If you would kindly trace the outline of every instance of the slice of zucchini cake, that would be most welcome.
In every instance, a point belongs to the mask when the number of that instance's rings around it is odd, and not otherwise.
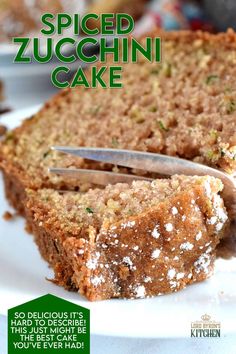
[[[92,189],[85,193],[75,192],[59,192],[51,189],[27,190],[26,208],[28,225],[32,229],[41,254],[50,263],[55,273],[55,282],[67,288],[77,290],[90,300],[99,300],[117,297],[124,298],[143,298],[177,291],[192,283],[206,279],[211,275],[215,256],[215,250],[227,224],[227,214],[222,200],[219,194],[223,188],[221,181],[212,177],[196,177],[174,176],[170,179],[159,179],[152,182],[142,181],[134,181],[132,185],[124,184],[110,185],[103,189]]]

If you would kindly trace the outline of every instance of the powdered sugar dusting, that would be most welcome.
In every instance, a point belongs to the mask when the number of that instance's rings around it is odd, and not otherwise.
[[[181,272],[177,274],[176,277],[177,280],[182,279],[185,275],[185,273]]]
[[[98,252],[96,252],[94,258],[91,258],[91,259],[87,261],[86,265],[88,268],[89,269],[94,270],[96,269],[98,264],[98,260],[100,257],[100,253]]]
[[[146,290],[144,286],[142,285],[138,286],[134,289],[135,294],[137,298],[144,298],[146,294]]]
[[[130,266],[134,265],[133,264],[133,263],[130,258],[130,257],[127,256],[123,258],[123,262],[129,265]]]
[[[210,255],[206,254],[202,254],[194,264],[195,269],[196,273],[200,273],[202,270],[204,273],[208,273],[209,271],[210,259]]]
[[[215,195],[213,201],[214,206],[215,210],[216,213],[218,218],[223,222],[226,222],[228,218],[227,214],[224,209],[222,205],[222,200],[220,196],[219,195]]]
[[[180,246],[180,249],[185,251],[192,250],[194,246],[189,242],[184,242],[186,243],[182,243]]]
[[[152,282],[152,280],[150,276],[146,276],[144,279],[144,281],[145,283]]]
[[[173,268],[172,268],[168,270],[167,275],[168,279],[173,279],[176,273],[175,269]]]
[[[210,199],[212,198],[212,192],[209,180],[208,178],[204,183],[204,186],[207,197]]]
[[[170,287],[172,288],[176,288],[178,285],[179,284],[175,281],[171,280],[170,283]]]
[[[135,225],[135,221],[129,221],[125,223],[120,224],[122,225],[120,226],[125,229],[126,228],[130,228],[134,226]]]
[[[161,252],[159,249],[155,249],[152,253],[151,258],[153,259],[157,259],[159,256]]]
[[[203,232],[199,231],[196,236],[196,240],[199,241],[200,240],[202,236],[202,233]]]
[[[216,216],[212,216],[211,218],[207,220],[207,223],[211,225],[212,225],[216,224],[217,220],[217,217]]]
[[[156,239],[158,239],[160,236],[160,234],[158,230],[158,225],[156,225],[152,232],[152,236]]]
[[[101,276],[95,276],[95,277],[91,279],[91,283],[95,286],[101,285],[100,284],[105,282],[104,278],[101,274]]]
[[[218,222],[220,223],[217,223],[216,228],[217,233],[218,232],[223,228],[224,224],[222,222]]]
[[[178,214],[178,210],[175,206],[173,207],[172,207],[171,211],[173,215],[177,215]]]
[[[167,223],[166,225],[165,223],[165,228],[167,232],[169,232],[173,231],[173,225],[171,223]]]

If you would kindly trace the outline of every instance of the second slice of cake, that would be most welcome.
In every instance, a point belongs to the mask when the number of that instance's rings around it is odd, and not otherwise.
[[[142,181],[134,181],[131,185],[125,184],[109,185],[104,190],[96,189],[90,190],[86,193],[70,192],[60,192],[48,189],[36,191],[27,190],[27,221],[34,234],[41,253],[54,269],[56,282],[64,287],[78,291],[90,300],[99,300],[117,297],[126,298],[140,298],[163,294],[179,290],[191,283],[204,280],[211,275],[215,256],[215,249],[227,223],[227,213],[219,193],[223,188],[221,181],[212,177],[197,177],[175,176],[170,179],[156,180],[152,182]]]

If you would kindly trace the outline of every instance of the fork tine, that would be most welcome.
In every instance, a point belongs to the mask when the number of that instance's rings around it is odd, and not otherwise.
[[[52,149],[84,158],[97,161],[109,163],[126,167],[134,168],[157,173],[164,175],[173,175],[177,174],[190,175],[210,175],[221,179],[225,185],[225,186],[229,184],[235,189],[235,183],[233,178],[222,171],[205,165],[180,158],[160,154],[147,152],[113,149],[100,148],[74,147],[66,147],[54,146]]]
[[[125,183],[130,183],[135,180],[143,180],[152,181],[152,179],[144,177],[134,175],[130,175],[118,173],[104,171],[94,170],[79,169],[57,168],[49,168],[49,172],[55,173],[59,175],[65,175],[65,176],[74,178],[78,178],[80,182],[90,183],[95,184],[102,185],[104,186],[108,184]]]
[[[228,210],[234,219],[236,219],[236,183],[234,177],[220,170],[205,165],[180,158],[164,155],[154,153],[134,151],[114,149],[75,147],[66,147],[56,146],[51,149],[92,160],[114,164],[126,167],[135,168],[168,176],[178,174],[193,176],[193,175],[200,176],[209,175],[221,179],[224,184],[224,189],[222,194]],[[94,177],[93,179],[91,171],[85,178],[88,183],[88,176],[90,176],[92,183],[99,184],[116,183],[116,177],[118,182],[127,182],[136,179],[146,179],[146,178],[134,176],[129,177],[126,175],[114,177],[114,172],[105,172],[105,178],[103,173],[103,177],[99,175],[99,171],[93,171]],[[81,171],[80,176],[86,173]],[[100,179],[100,183],[96,182]]]
[[[144,152],[126,150],[103,148],[98,148],[76,147],[53,146],[52,149],[61,152],[96,161],[118,165],[130,168],[135,168],[152,172],[156,172],[161,173],[164,166],[169,165],[168,170],[172,167],[174,162],[175,158],[164,155]],[[172,173],[166,173],[169,174],[174,174],[175,170],[172,168]]]

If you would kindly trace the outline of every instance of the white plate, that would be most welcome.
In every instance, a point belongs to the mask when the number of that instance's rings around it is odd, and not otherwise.
[[[15,220],[7,222],[0,218],[0,312],[6,314],[9,308],[33,299],[44,294],[50,293],[91,309],[91,333],[110,336],[153,338],[190,337],[190,328],[191,322],[200,320],[202,315],[206,313],[210,315],[212,319],[221,322],[222,337],[223,335],[236,333],[236,328],[235,324],[236,316],[236,259],[228,260],[217,260],[215,275],[210,279],[204,282],[190,286],[186,289],[174,294],[156,297],[152,299],[136,300],[112,300],[92,303],[87,301],[76,293],[69,292],[53,284],[45,279],[53,276],[53,272],[48,267],[46,262],[42,260],[31,235],[27,234],[24,229],[24,220],[18,216]],[[17,125],[21,120],[37,111],[38,107],[5,115],[1,121],[6,123],[11,127]],[[0,180],[0,215],[9,210],[9,206],[3,194],[2,180]]]

